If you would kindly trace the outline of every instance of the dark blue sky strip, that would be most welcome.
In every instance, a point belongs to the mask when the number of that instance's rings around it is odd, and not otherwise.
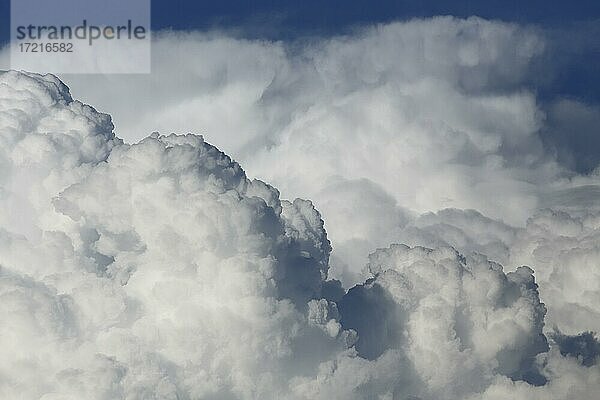
[[[378,1],[336,0],[324,1],[306,0],[302,1],[278,0],[233,0],[211,1],[179,0],[154,0],[152,3],[153,29],[199,29],[222,28],[226,29],[242,27],[248,28],[250,33],[264,38],[279,39],[286,39],[309,34],[336,34],[355,25],[437,15],[451,15],[463,17],[477,15],[485,18],[555,27],[575,23],[597,20],[600,16],[600,2],[589,0],[565,1],[539,0],[489,0],[485,1],[469,0],[426,0]],[[9,9],[10,0],[0,0],[0,14],[2,18],[0,38],[4,41],[8,39]]]
[[[282,0],[278,1],[255,0],[219,1],[210,2],[202,1],[152,1],[154,28],[160,29],[169,27],[176,29],[204,28],[215,26],[263,25],[264,34],[271,34],[275,37],[288,36],[317,32],[335,33],[352,25],[438,15],[452,15],[464,17],[475,15],[487,18],[524,23],[533,23],[545,25],[559,25],[571,22],[589,21],[600,15],[600,2],[588,0],[568,1],[528,0],[491,0],[486,1],[470,0],[415,0],[393,1],[348,1],[342,0],[320,1],[311,0],[299,1]]]

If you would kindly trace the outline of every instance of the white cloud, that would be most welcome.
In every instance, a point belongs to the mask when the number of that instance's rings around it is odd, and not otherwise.
[[[395,201],[397,209],[387,224],[405,221],[401,216],[449,208],[474,209],[489,217],[520,227],[539,207],[552,207],[566,196],[572,198],[572,186],[598,188],[597,176],[574,183],[574,173],[558,162],[553,151],[547,151],[546,122],[566,114],[552,111],[548,119],[528,83],[535,64],[546,48],[544,33],[532,28],[475,18],[463,19],[441,17],[368,27],[344,37],[320,38],[294,43],[236,39],[220,33],[165,32],[154,35],[152,75],[66,76],[66,80],[82,99],[111,112],[117,124],[118,135],[133,143],[153,132],[200,133],[244,165],[251,175],[275,184],[287,198],[308,197],[320,208],[334,237],[332,272],[347,284],[358,283],[367,253],[390,243],[390,230],[378,227],[381,218],[371,218],[373,213],[347,212],[357,205],[352,196],[365,198],[361,209],[377,209],[384,196],[386,209]],[[352,195],[346,202],[334,192],[342,186]],[[361,256],[351,250],[359,246]]]
[[[588,330],[599,331],[600,311],[598,297],[600,284],[596,270],[600,264],[600,218],[598,212],[581,210],[577,213],[570,214],[564,211],[546,209],[538,212],[529,218],[525,227],[512,227],[495,220],[490,219],[474,211],[448,210],[421,215],[396,234],[395,241],[412,245],[439,246],[451,246],[466,254],[478,253],[485,254],[511,268],[527,265],[535,269],[542,299],[549,307],[547,322],[551,330],[554,325],[571,335]]]
[[[10,72],[0,75],[3,105],[0,117],[3,126],[16,128],[3,130],[2,162],[7,168],[1,191],[8,200],[18,195],[32,219],[30,230],[3,220],[2,228],[1,265],[3,333],[2,338],[2,397],[59,399],[64,397],[113,398],[239,397],[272,396],[285,390],[286,376],[309,372],[326,353],[303,354],[303,362],[294,362],[295,347],[303,341],[333,352],[352,343],[352,334],[335,328],[334,317],[307,320],[308,301],[318,297],[327,271],[330,248],[319,215],[308,201],[280,202],[276,190],[261,182],[248,180],[239,165],[198,136],[152,136],[133,146],[122,144],[112,136],[110,118],[71,100],[66,89],[52,77],[27,76]],[[37,172],[21,192],[14,192],[12,183],[25,167]],[[27,158],[13,156],[21,148],[27,151]]]
[[[561,357],[557,351],[551,351],[548,356],[543,358],[545,373],[552,378],[547,385],[536,388],[521,382],[513,382],[505,378],[498,378],[496,383],[489,387],[483,394],[478,394],[468,398],[472,400],[497,400],[509,398],[519,400],[523,399],[546,400],[589,399],[594,397],[600,388],[600,367],[596,365],[588,368],[582,368],[576,359]]]
[[[326,282],[331,248],[319,213],[308,200],[281,201],[276,189],[260,181],[247,179],[240,166],[199,136],[153,135],[132,146],[115,139],[109,117],[71,99],[67,90],[55,77],[9,73],[0,74],[0,122],[3,128],[2,163],[6,167],[2,182],[2,209],[10,211],[17,197],[30,219],[19,225],[3,214],[0,254],[1,375],[0,393],[7,398],[173,399],[178,398],[393,398],[458,399],[476,395],[490,398],[505,391],[562,398],[565,385],[594,381],[595,362],[582,365],[568,353],[547,352],[543,331],[545,310],[529,267],[505,275],[501,266],[479,255],[464,257],[448,246],[435,250],[394,245],[370,255],[369,280],[344,294],[335,291],[335,282]],[[556,231],[563,235],[579,235],[597,227],[596,218],[560,223],[554,213],[531,220],[528,233]],[[462,225],[465,237],[483,228],[491,233],[482,242],[511,239],[514,234],[509,227],[474,213],[464,214],[478,223]],[[447,210],[437,216],[461,226],[461,213]],[[24,168],[31,171],[27,187],[15,185]],[[407,214],[397,213],[397,223],[408,224]],[[421,229],[436,215],[421,216]],[[525,381],[541,384],[549,381],[538,389]],[[399,210],[389,200],[389,211]],[[341,183],[339,194],[348,193]],[[568,283],[569,274],[558,278]],[[368,189],[377,198],[377,188]]]
[[[0,331],[0,397],[115,399],[176,398],[403,399],[590,398],[600,381],[595,356],[584,363],[557,338],[547,353],[545,335],[556,325],[566,336],[598,328],[598,205],[594,202],[599,175],[576,176],[545,150],[540,134],[545,119],[534,94],[524,88],[530,62],[543,50],[543,38],[532,29],[478,19],[435,18],[373,27],[342,38],[322,39],[299,45],[231,39],[217,34],[164,34],[154,43],[154,75],[144,76],[67,77],[76,92],[106,110],[116,112],[117,132],[132,144],[125,144],[113,134],[111,118],[75,100],[56,77],[10,73],[0,74],[0,313],[3,322]],[[152,131],[200,132],[241,161],[251,174],[277,185],[284,198],[309,197],[324,216],[307,200],[281,201],[278,189],[258,180],[250,180],[238,164],[197,135],[153,135],[137,141]],[[340,277],[350,290],[345,296],[339,283],[327,277]]]

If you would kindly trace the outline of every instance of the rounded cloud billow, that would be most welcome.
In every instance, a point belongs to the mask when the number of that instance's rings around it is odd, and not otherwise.
[[[130,145],[115,137],[110,117],[72,98],[67,87],[54,76],[8,72],[0,73],[0,350],[0,397],[10,399],[308,399],[590,399],[600,388],[600,376],[593,320],[599,314],[597,280],[583,278],[597,262],[598,216],[549,211],[531,218],[526,228],[513,228],[474,212],[452,210],[415,217],[397,210],[392,200],[389,209],[398,225],[394,235],[430,245],[436,249],[395,244],[370,254],[365,281],[345,291],[339,281],[328,279],[331,246],[320,214],[309,200],[281,201],[278,190],[261,181],[248,179],[239,164],[197,135],[153,135]],[[476,252],[488,249],[498,261],[542,267],[540,289],[530,268],[522,266],[507,274],[501,265]],[[548,314],[561,331],[549,336],[545,323],[546,308],[539,295],[547,293]],[[353,188],[340,183],[340,194],[353,196]],[[576,345],[586,342],[584,354]],[[374,197],[387,199],[374,189]]]
[[[541,208],[561,209],[571,214],[600,211],[600,170],[594,173],[595,123],[600,120],[600,110],[573,99],[548,100],[537,90],[536,81],[548,79],[553,42],[542,28],[471,17],[464,19],[447,16],[360,27],[343,36],[307,38],[297,42],[242,39],[240,33],[171,31],[153,33],[152,74],[87,76],[74,74],[62,77],[81,99],[111,112],[117,127],[116,131],[125,142],[135,143],[152,132],[202,132],[207,140],[240,162],[251,177],[257,177],[277,187],[284,198],[307,197],[321,212],[332,242],[330,275],[350,287],[368,278],[361,273],[370,252],[393,243],[407,242],[406,230],[420,214],[448,209],[473,209],[484,216],[520,228]],[[506,235],[477,248],[495,260],[510,253]],[[477,246],[467,238],[461,251]],[[177,74],[173,73],[173,60],[177,60]],[[476,232],[487,238],[493,232]],[[583,164],[587,174],[579,174]],[[0,61],[7,56],[0,52]]]

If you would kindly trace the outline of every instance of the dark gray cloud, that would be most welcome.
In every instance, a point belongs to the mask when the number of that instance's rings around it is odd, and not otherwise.
[[[585,332],[575,335],[567,335],[563,334],[557,329],[550,337],[558,344],[560,351],[563,356],[569,356],[577,358],[584,366],[591,366],[597,364],[600,353],[600,344],[594,332]]]

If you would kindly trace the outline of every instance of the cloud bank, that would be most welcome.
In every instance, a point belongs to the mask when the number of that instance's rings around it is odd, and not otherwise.
[[[0,74],[0,162],[3,171],[0,182],[0,301],[1,329],[0,395],[4,398],[45,399],[333,399],[590,399],[600,386],[597,344],[591,315],[598,309],[596,275],[598,214],[571,215],[564,211],[548,211],[531,218],[525,228],[515,228],[472,211],[448,210],[415,218],[370,180],[340,181],[331,189],[359,204],[354,184],[367,188],[374,202],[381,201],[394,216],[389,223],[398,225],[395,235],[429,239],[436,249],[395,244],[370,254],[365,281],[345,291],[339,281],[329,279],[330,244],[321,215],[309,200],[282,201],[278,190],[262,181],[249,179],[239,164],[197,135],[152,135],[134,144],[126,144],[114,134],[111,118],[72,98],[67,87],[53,76],[7,72]],[[509,273],[498,263],[472,251],[485,249],[508,262],[529,259],[546,287],[538,287],[531,268],[522,266]],[[546,335],[545,315],[553,315],[553,302],[561,331]],[[546,308],[539,296],[546,291],[556,298]],[[384,218],[386,213],[367,209],[367,217]],[[369,234],[369,224],[355,231]]]
[[[598,164],[593,152],[594,122],[600,119],[597,107],[571,99],[540,100],[532,83],[549,75],[545,69],[553,43],[541,29],[475,18],[442,17],[361,28],[346,36],[308,39],[292,43],[239,39],[220,32],[161,32],[154,34],[152,74],[135,76],[64,77],[83,100],[112,112],[119,136],[133,144],[152,132],[203,133],[207,139],[242,163],[250,175],[274,184],[286,198],[309,197],[323,214],[333,245],[330,273],[350,287],[366,278],[361,273],[370,252],[403,239],[398,231],[423,212],[435,212],[448,208],[473,209],[490,218],[521,228],[539,209],[550,208],[575,212],[598,209],[599,174],[578,175],[576,166],[592,171]]]
[[[0,345],[0,397],[32,399],[409,399],[413,400],[590,399],[600,390],[599,342],[600,318],[600,190],[597,160],[585,141],[598,117],[596,108],[570,99],[543,104],[528,83],[546,54],[546,37],[536,29],[486,20],[443,17],[364,28],[349,36],[313,39],[294,44],[236,39],[220,33],[164,33],[155,35],[153,74],[144,76],[65,77],[78,96],[114,114],[112,118],[73,98],[66,85],[54,76],[0,71]],[[575,126],[578,140],[565,140]],[[206,142],[205,137],[245,166]]]

